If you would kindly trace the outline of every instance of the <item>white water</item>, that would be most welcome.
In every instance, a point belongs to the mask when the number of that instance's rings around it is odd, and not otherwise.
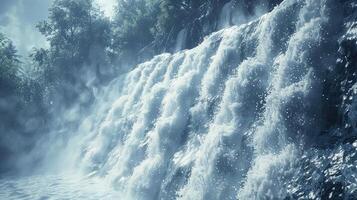
[[[134,199],[251,199],[282,198],[288,196],[289,187],[283,182],[294,174],[294,162],[299,151],[295,141],[302,135],[312,135],[319,131],[314,116],[318,109],[319,82],[317,69],[325,66],[315,66],[320,62],[312,56],[321,41],[321,29],[329,20],[325,14],[326,4],[325,0],[286,0],[271,12],[249,23],[224,29],[209,36],[196,48],[172,54],[164,54],[138,66],[130,72],[113,81],[104,91],[97,93],[96,105],[90,115],[81,120],[81,125],[75,136],[61,155],[56,157],[60,162],[51,161],[58,169],[78,169],[112,188],[114,196],[101,198]],[[72,199],[85,198],[94,191],[88,189],[83,195],[68,197]],[[53,192],[46,195],[58,200],[64,197]],[[22,197],[8,193],[8,198]],[[31,186],[28,191],[36,192]],[[81,188],[80,184],[73,187]]]

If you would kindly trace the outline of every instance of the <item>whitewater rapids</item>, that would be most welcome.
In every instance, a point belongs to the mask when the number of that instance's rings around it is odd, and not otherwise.
[[[86,176],[84,183],[94,179],[106,188],[98,187],[99,199],[141,199],[145,200],[160,199],[198,200],[203,199],[252,199],[319,198],[319,193],[314,191],[300,194],[294,181],[301,171],[297,166],[303,152],[301,148],[305,140],[312,140],[321,130],[319,119],[322,77],[320,72],[330,67],[328,49],[322,49],[323,44],[327,46],[332,37],[325,33],[330,30],[331,14],[329,0],[285,0],[270,12],[248,23],[223,29],[210,35],[197,47],[172,54],[162,54],[136,67],[130,72],[117,78],[105,90],[97,92],[96,102],[91,115],[82,118],[79,130],[57,157],[60,161],[48,166],[78,171]],[[32,182],[24,179],[2,181],[0,190],[5,192],[5,199],[30,199],[29,195],[38,191],[32,187],[45,187],[41,181],[46,180],[62,183],[41,192],[43,196],[52,199],[85,199],[97,191],[83,187],[83,194],[75,196],[69,195],[78,193],[73,187],[82,188],[81,184],[67,184],[67,178],[47,178],[35,178]],[[7,186],[11,183],[20,187],[22,182],[32,185],[22,186],[28,189],[22,194],[12,192]],[[350,186],[356,188],[356,180],[351,180]],[[64,196],[58,190],[64,191],[68,196]],[[63,189],[66,185],[73,189]],[[350,147],[357,148],[357,143]]]

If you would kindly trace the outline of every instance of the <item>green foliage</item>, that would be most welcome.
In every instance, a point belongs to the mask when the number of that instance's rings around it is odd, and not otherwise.
[[[123,54],[124,51],[128,51],[132,53],[140,51],[144,47],[154,40],[154,37],[152,29],[156,22],[156,17],[158,13],[158,1],[154,0],[130,0],[132,1],[124,0],[119,0],[117,8],[116,15],[113,21],[113,28],[115,33],[113,46],[119,55]]]
[[[111,43],[111,31],[109,21],[96,9],[93,6],[92,0],[56,0],[50,10],[50,14],[48,20],[42,22],[37,25],[39,30],[47,39],[50,43],[50,49],[37,49],[32,53],[32,57],[39,65],[52,69],[47,69],[48,72],[53,74],[51,80],[56,77],[63,80],[67,77],[79,72],[83,64],[96,64],[106,58],[99,59],[93,55],[99,49],[105,52]]]
[[[160,52],[167,49],[166,47],[172,45],[179,31],[184,28],[189,24],[195,21],[202,14],[199,9],[201,8],[203,4],[207,4],[207,1],[199,0],[119,0],[113,24],[113,28],[115,33],[113,48],[117,53],[119,55],[127,56],[126,52],[129,52],[129,55],[135,57],[143,50],[147,50],[148,47],[156,53]]]
[[[199,14],[198,10],[199,6],[203,3],[199,0],[183,0],[179,1],[175,0],[164,0],[166,1],[161,1],[160,6],[160,14],[158,17],[158,21],[156,25],[157,31],[158,29],[158,34],[163,34],[168,33],[174,30],[174,29],[178,30],[183,28],[185,24],[189,23],[187,22],[192,22],[192,18],[194,20],[196,16],[195,15]]]
[[[218,16],[217,12],[212,12],[214,8],[222,6],[228,0],[118,0],[116,8],[116,14],[112,21],[104,17],[93,4],[92,0],[55,0],[50,10],[50,14],[49,19],[38,24],[38,28],[41,33],[47,37],[51,47],[48,49],[38,49],[31,55],[38,64],[47,68],[49,79],[63,79],[79,72],[83,64],[101,64],[104,60],[112,62],[125,59],[130,60],[137,61],[143,51],[152,52],[152,55],[169,50],[174,44],[178,32],[184,28],[188,29],[188,42],[193,44],[187,46],[189,47],[193,46],[203,38],[203,24],[215,20],[206,16],[214,14]],[[100,59],[92,54],[102,55]],[[201,21],[206,18],[206,22]]]
[[[191,17],[193,11],[190,5],[191,2],[188,0],[174,1],[176,0],[166,0],[160,2],[160,12],[157,22],[155,26],[156,30],[155,34],[157,38],[161,38],[162,43],[158,46],[163,46],[166,48],[173,45],[173,39],[179,31],[186,26],[188,22],[192,22],[194,20]]]
[[[38,24],[39,31],[46,37],[50,44],[50,48],[46,49],[36,49],[31,55],[32,59],[43,68],[45,78],[48,82],[59,83],[65,81],[76,82],[76,80],[83,70],[87,71],[96,70],[87,66],[109,66],[108,63],[116,63],[119,59],[119,63],[131,64],[140,61],[142,52],[149,52],[154,55],[163,51],[170,51],[170,47],[173,47],[178,33],[185,28],[187,31],[187,43],[186,47],[192,47],[202,40],[203,36],[213,30],[215,23],[211,26],[205,26],[215,20],[211,16],[219,16],[217,10],[229,0],[118,0],[116,8],[116,14],[111,21],[103,16],[101,12],[94,6],[92,0],[55,0],[50,10],[50,14],[48,19]],[[85,70],[82,66],[86,66]]]
[[[9,158],[26,151],[35,142],[29,142],[34,140],[35,136],[43,126],[39,123],[46,118],[46,112],[44,108],[42,98],[43,88],[38,81],[26,78],[20,76],[20,70],[24,63],[21,63],[15,47],[10,40],[0,33],[0,114],[0,159],[3,163],[0,167],[0,172],[8,167],[11,168],[7,163]],[[34,126],[30,129],[26,123],[29,119],[34,120],[35,118],[39,121],[38,126]],[[17,146],[13,146],[16,142]],[[27,141],[22,143],[21,141]]]
[[[114,43],[113,47],[119,55],[128,50],[134,57],[143,49],[147,50],[148,45],[156,54],[162,51],[170,51],[170,47],[174,46],[175,40],[179,31],[185,28],[188,30],[188,43],[192,43],[188,47],[194,46],[203,38],[204,34],[207,34],[215,29],[215,18],[211,16],[219,17],[218,10],[229,0],[130,0],[119,0],[115,18],[113,23],[115,32]],[[208,30],[204,30],[205,23],[213,26],[208,26]]]
[[[4,35],[0,33],[0,86],[1,96],[5,95],[9,93],[13,93],[16,88],[18,87],[19,81],[17,74],[19,68],[20,60],[19,62],[19,57],[15,48],[11,41],[4,36]]]
[[[39,81],[26,77],[21,76],[20,69],[23,67],[24,63],[21,63],[17,54],[17,50],[10,40],[0,33],[0,98],[6,101],[12,98],[16,99],[11,101],[21,107],[25,107],[25,104],[29,103],[37,99],[37,103],[41,103],[41,101],[42,87],[39,83]]]

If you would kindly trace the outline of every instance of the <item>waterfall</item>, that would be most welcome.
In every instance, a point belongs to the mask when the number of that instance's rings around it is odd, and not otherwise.
[[[300,146],[305,144],[304,140],[312,140],[321,130],[319,120],[322,77],[321,73],[331,65],[315,52],[324,52],[331,57],[333,53],[321,48],[321,44],[331,42],[324,32],[328,29],[331,16],[329,0],[285,0],[271,11],[244,24],[225,28],[206,37],[203,42],[193,49],[179,51],[173,54],[165,53],[137,66],[127,73],[120,76],[109,84],[104,90],[96,93],[96,101],[91,114],[81,119],[81,125],[59,157],[64,167],[80,170],[91,178],[96,178],[109,184],[118,194],[120,199],[179,199],[183,200],[206,199],[276,199],[293,198],[296,191],[291,187],[299,171],[297,163],[304,152]]]
[[[303,1],[287,0],[270,12],[249,23],[224,29],[209,36],[196,48],[172,54],[164,54],[138,66],[125,76],[122,83],[115,82],[107,92],[120,89],[119,95],[110,102],[103,102],[100,98],[97,104],[110,104],[105,112],[93,112],[91,124],[96,124],[90,131],[80,131],[87,140],[81,140],[80,159],[82,167],[111,182],[122,195],[124,199],[224,199],[228,198],[251,199],[270,197],[284,198],[287,189],[280,177],[289,175],[298,148],[291,138],[313,133],[319,130],[314,123],[313,113],[318,107],[303,105],[307,101],[313,104],[317,101],[315,92],[319,92],[317,70],[318,61],[313,54],[321,40],[321,29],[329,21],[325,13],[325,0],[309,0]]]

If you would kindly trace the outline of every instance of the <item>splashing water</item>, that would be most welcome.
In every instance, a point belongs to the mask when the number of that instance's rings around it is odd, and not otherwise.
[[[130,72],[113,81],[105,90],[98,94],[92,114],[83,119],[77,135],[73,137],[55,165],[60,168],[74,168],[90,175],[88,179],[98,179],[114,190],[116,195],[97,197],[104,199],[233,199],[282,199],[291,196],[294,192],[287,184],[298,170],[295,165],[300,154],[299,141],[303,137],[313,138],[320,130],[318,121],[320,86],[321,79],[319,71],[326,66],[315,52],[322,51],[320,44],[325,40],[322,31],[328,28],[329,19],[327,0],[286,0],[272,11],[249,23],[224,29],[209,36],[196,48],[171,54],[162,54],[138,66]]]

